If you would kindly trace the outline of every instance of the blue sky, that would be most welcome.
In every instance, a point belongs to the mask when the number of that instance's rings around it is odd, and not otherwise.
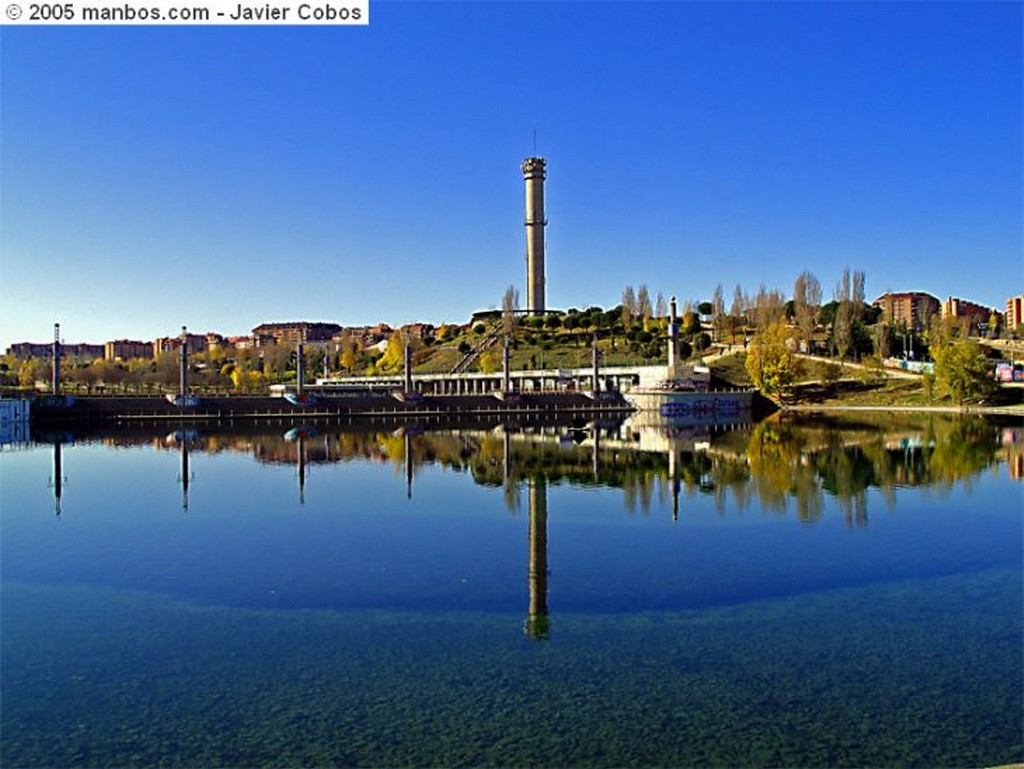
[[[241,335],[263,321],[309,319],[346,324],[465,321],[473,311],[500,305],[503,289],[514,284],[525,301],[522,159],[536,150],[548,159],[548,306],[615,306],[627,284],[697,300],[710,298],[716,284],[755,291],[760,282],[788,293],[798,272],[810,268],[829,295],[844,266],[865,270],[869,299],[887,290],[921,290],[1001,307],[1008,296],[1024,291],[1022,216],[1022,5],[1018,3],[835,3],[372,2],[369,27],[6,27],[1,30],[2,108],[0,115],[0,344],[49,338],[58,320],[68,342],[171,335],[181,328]]]

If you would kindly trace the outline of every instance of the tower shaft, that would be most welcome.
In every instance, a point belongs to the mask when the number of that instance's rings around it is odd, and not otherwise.
[[[546,160],[539,157],[530,157],[523,160],[522,167],[525,183],[525,212],[527,279],[527,309],[531,315],[543,315],[546,306],[545,297],[545,228],[546,224],[544,204],[544,182],[546,178]]]

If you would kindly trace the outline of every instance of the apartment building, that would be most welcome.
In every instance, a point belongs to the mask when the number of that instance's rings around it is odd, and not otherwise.
[[[882,309],[882,317],[885,322],[894,326],[903,326],[920,331],[927,327],[931,317],[941,312],[942,305],[936,297],[923,292],[904,292],[894,293],[890,292],[879,297],[871,304]]]

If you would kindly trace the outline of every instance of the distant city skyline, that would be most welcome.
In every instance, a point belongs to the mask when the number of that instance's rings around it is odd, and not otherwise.
[[[0,153],[0,345],[50,339],[56,321],[68,341],[147,340],[189,331],[242,335],[263,322],[305,320],[357,325],[465,322],[474,311],[499,307],[507,285],[527,299],[522,161],[534,153],[547,159],[547,306],[615,306],[627,284],[699,302],[722,283],[728,303],[737,282],[753,295],[761,283],[791,295],[793,280],[806,268],[819,278],[827,302],[845,266],[865,271],[868,300],[891,290],[957,297],[1000,309],[1024,288],[1021,3],[400,3],[375,0],[368,28],[0,27],[4,76]]]

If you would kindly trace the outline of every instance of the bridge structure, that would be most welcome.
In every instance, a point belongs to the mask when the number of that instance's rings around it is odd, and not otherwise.
[[[625,392],[633,387],[658,381],[665,378],[665,365],[657,366],[631,366],[599,368],[587,367],[509,371],[499,370],[491,373],[469,372],[415,374],[411,376],[413,391],[425,395],[475,395],[580,391]],[[403,371],[392,375],[325,377],[317,378],[314,389],[325,394],[349,392],[366,392],[406,390],[407,379]]]

